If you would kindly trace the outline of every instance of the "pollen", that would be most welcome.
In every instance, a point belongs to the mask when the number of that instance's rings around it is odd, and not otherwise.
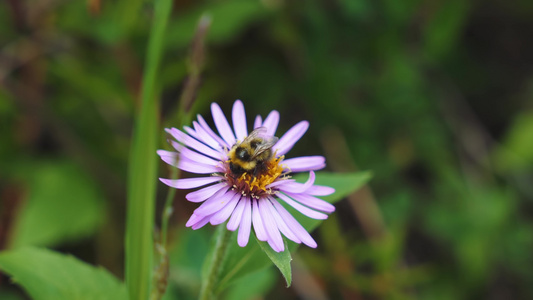
[[[285,168],[281,163],[285,156],[280,157],[274,158],[267,162],[264,171],[256,176],[252,174],[244,173],[238,177],[234,178],[230,173],[227,177],[231,184],[237,191],[241,192],[244,196],[249,195],[252,197],[259,199],[263,195],[272,193],[271,189],[266,187],[281,177]]]

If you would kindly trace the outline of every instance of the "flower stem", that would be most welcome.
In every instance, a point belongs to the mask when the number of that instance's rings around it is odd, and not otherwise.
[[[177,189],[169,189],[163,210],[162,217],[160,240],[161,245],[166,249],[168,245],[167,246],[168,232],[168,225],[170,217],[173,212],[172,206],[174,197]],[[179,169],[176,168],[172,168],[170,179],[175,179],[179,177]]]
[[[199,300],[207,300],[211,299],[214,295],[214,290],[217,279],[222,267],[223,262],[226,257],[227,248],[232,234],[232,232],[228,230],[223,225],[219,225],[217,229],[218,232],[216,234],[217,238],[214,250],[211,254],[211,257],[207,257],[207,270],[206,275],[204,278],[200,292]]]

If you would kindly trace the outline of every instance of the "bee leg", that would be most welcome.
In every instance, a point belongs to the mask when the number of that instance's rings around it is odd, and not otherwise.
[[[259,177],[260,174],[263,173],[264,169],[265,168],[261,165],[257,165],[252,174],[252,175],[254,178]]]

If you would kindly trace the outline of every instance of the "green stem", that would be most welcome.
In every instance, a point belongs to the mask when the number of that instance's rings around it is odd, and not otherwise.
[[[207,275],[202,285],[199,298],[201,300],[208,300],[213,298],[215,285],[222,266],[224,260],[226,256],[227,249],[232,232],[226,229],[224,225],[221,224],[217,229],[223,231],[218,237],[207,271]]]

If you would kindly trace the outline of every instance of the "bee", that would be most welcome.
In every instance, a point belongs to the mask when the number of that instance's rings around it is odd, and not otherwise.
[[[272,147],[277,143],[278,138],[273,136],[268,136],[266,133],[267,129],[264,127],[259,127],[251,132],[242,142],[237,142],[228,153],[229,159],[229,167],[231,172],[236,178],[240,176],[244,173],[247,173],[255,177],[256,177],[265,171],[268,163],[273,157]]]

